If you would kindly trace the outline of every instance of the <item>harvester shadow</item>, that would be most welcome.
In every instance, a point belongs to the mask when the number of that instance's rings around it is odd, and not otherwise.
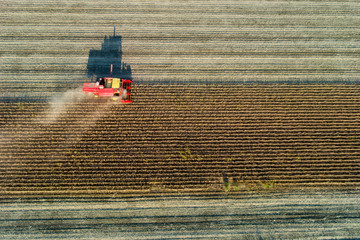
[[[87,73],[88,77],[94,78],[98,78],[109,77],[111,74],[110,66],[113,65],[113,69],[112,76],[116,78],[121,78],[132,79],[132,73],[130,65],[129,65],[122,61],[122,36],[116,34],[115,27],[113,36],[105,36],[100,50],[92,49],[89,52],[87,67]]]

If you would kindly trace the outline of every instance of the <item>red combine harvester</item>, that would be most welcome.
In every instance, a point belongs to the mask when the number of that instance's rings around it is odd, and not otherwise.
[[[128,103],[132,103],[131,92],[131,90],[132,80],[128,79],[114,78],[112,76],[112,71],[113,65],[111,65],[111,77],[100,78],[95,82],[97,83],[84,83],[83,88],[83,92],[88,93],[92,93],[99,97],[120,97],[121,101],[121,102]]]

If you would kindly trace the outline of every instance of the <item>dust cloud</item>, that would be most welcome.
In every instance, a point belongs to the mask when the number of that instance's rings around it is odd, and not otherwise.
[[[82,88],[75,88],[77,89],[72,89],[65,91],[67,92],[60,93],[52,97],[49,102],[49,108],[46,112],[45,116],[39,119],[36,119],[40,122],[38,123],[47,124],[56,122],[58,118],[61,114],[65,113],[69,104],[72,104],[80,102],[86,98],[86,94],[82,92]]]
[[[122,92],[121,97],[124,99],[126,99],[127,95],[127,91],[125,88]]]
[[[79,141],[87,131],[95,125],[101,118],[106,117],[111,107],[118,104],[122,104],[118,98],[117,102],[110,98],[109,99],[97,98],[92,94],[86,94],[82,92],[82,88],[75,88],[59,93],[50,99],[46,104],[43,109],[38,112],[24,124],[24,120],[22,118],[14,120],[12,129],[3,129],[0,135],[0,154],[7,156],[15,161],[15,159],[21,162],[21,156],[15,157],[13,153],[21,152],[26,149],[40,157],[49,159],[58,158],[66,154],[67,150]],[[38,148],[39,143],[42,147]],[[43,151],[44,149],[50,151]]]
[[[63,148],[67,148],[76,143],[88,129],[92,127],[98,120],[107,115],[109,108],[115,104],[119,104],[119,100],[115,101],[110,98],[99,98],[92,94],[82,92],[82,88],[77,88],[75,89],[69,90],[53,97],[49,102],[46,110],[37,117],[35,123],[47,129],[47,131],[42,133],[48,135],[58,138],[58,136],[66,136],[66,138],[62,140],[58,139],[53,147],[59,147],[59,145]]]

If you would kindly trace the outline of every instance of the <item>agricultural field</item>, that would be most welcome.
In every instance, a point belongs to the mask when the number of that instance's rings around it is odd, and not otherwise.
[[[107,1],[10,1],[1,1],[0,35],[1,177],[1,192],[7,196],[60,194],[121,194],[164,192],[232,192],[302,188],[359,189],[359,63],[360,45],[358,24],[360,3],[353,1],[159,1],[136,0],[131,2]],[[134,83],[134,104],[127,105],[82,95],[80,86],[91,79],[86,74],[89,50],[99,49],[105,35],[112,35],[113,27],[122,38],[122,59],[131,66]]]
[[[244,193],[237,195],[228,195],[226,197],[219,195],[165,196],[144,196],[120,198],[105,198],[85,199],[81,198],[41,200],[27,199],[20,201],[2,200],[0,212],[0,233],[3,239],[135,239],[280,239],[359,239],[360,235],[359,194],[346,192],[316,192],[308,193],[291,191],[291,193],[271,194],[267,193],[259,194],[252,194]]]
[[[2,12],[0,20],[0,88],[4,90],[0,92],[0,99],[39,98],[48,98],[59,92],[75,88],[88,81],[85,74],[89,51],[100,47],[105,35],[112,35],[114,25],[117,33],[123,37],[123,60],[131,66],[135,83],[183,83],[314,83],[346,84],[359,82],[360,30],[358,26],[360,2],[340,0],[334,1],[241,1],[225,0],[191,1],[137,0],[127,2],[112,0],[104,2],[95,0],[83,1],[70,0],[24,1],[2,0],[0,4]]]
[[[71,194],[88,196],[115,194],[201,192],[213,193],[257,191],[271,191],[295,189],[359,189],[360,181],[359,154],[360,150],[359,125],[360,88],[356,85],[190,85],[139,85],[134,86],[134,104],[122,104],[112,100],[100,99],[73,93],[63,94],[67,100],[73,95],[71,101],[61,102],[61,96],[49,103],[1,103],[3,115],[1,119],[2,136],[0,177],[2,194],[11,196],[22,195],[59,196]]]
[[[65,0],[0,0],[0,199],[0,234],[3,239],[53,238],[102,239],[158,239],[162,238],[187,239],[248,239],[359,238],[360,137],[360,87],[359,83],[360,55],[359,1],[337,0],[330,1],[316,0],[293,1],[193,0],[180,1],[172,0],[95,1]],[[107,36],[112,35],[115,27],[115,35],[122,37],[119,55],[131,72],[134,83],[132,105],[109,99],[100,99],[82,93],[82,85],[95,79],[89,73],[89,61],[95,64],[100,49]]]

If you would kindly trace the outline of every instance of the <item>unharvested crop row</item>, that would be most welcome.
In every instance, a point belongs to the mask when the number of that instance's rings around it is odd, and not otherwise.
[[[120,191],[159,191],[207,189],[214,191],[242,191],[274,188],[303,187],[338,187],[351,188],[359,185],[360,130],[358,109],[360,105],[359,86],[269,86],[251,85],[217,86],[211,85],[183,86],[139,85],[134,88],[134,103],[130,105],[118,104],[97,99],[86,98],[79,102],[69,103],[62,109],[54,110],[58,117],[46,123],[48,105],[44,103],[0,103],[1,108],[5,110],[1,116],[2,128],[5,134],[2,139],[1,159],[2,189],[8,194],[18,191],[27,191],[32,194],[43,191],[82,191],[87,189],[90,193],[97,190]]]

